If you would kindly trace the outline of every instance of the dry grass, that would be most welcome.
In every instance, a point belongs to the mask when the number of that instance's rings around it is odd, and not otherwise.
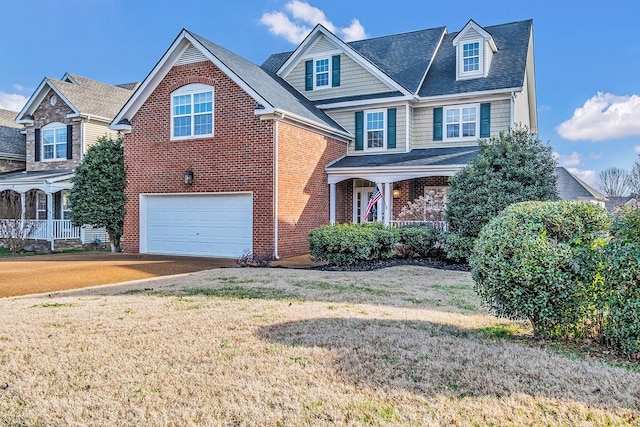
[[[373,272],[351,273],[272,269],[222,269],[131,284],[62,293],[0,300],[0,426],[70,426],[313,425],[640,425],[640,372],[607,365],[597,360],[583,360],[500,337],[521,331],[523,326],[484,315],[473,293],[469,273],[405,266]]]

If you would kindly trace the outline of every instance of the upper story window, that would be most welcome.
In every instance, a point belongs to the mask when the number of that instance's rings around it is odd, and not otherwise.
[[[213,136],[213,102],[214,88],[210,86],[202,84],[190,84],[179,89],[173,92],[171,96],[171,139],[183,139],[199,137]]]
[[[42,160],[52,160],[67,159],[67,125],[60,123],[52,123],[42,128],[41,138],[42,150]]]
[[[366,144],[366,149],[385,149],[386,145],[386,129],[385,110],[378,110],[374,111],[365,111],[365,127],[364,131]]]
[[[330,62],[328,58],[323,59],[315,60],[314,75],[315,88],[330,87]]]
[[[471,72],[475,72],[479,71],[480,59],[480,55],[479,51],[480,43],[478,42],[471,43],[467,43],[463,44],[463,73]]]
[[[306,92],[314,90],[340,86],[340,67],[341,59],[340,55],[334,55],[332,56],[310,59],[305,61],[304,67],[305,77],[304,84]]]
[[[445,140],[460,139],[477,139],[479,132],[479,120],[478,116],[479,110],[479,105],[466,105],[464,106],[457,106],[447,107],[444,109],[445,123],[445,130],[444,134]]]

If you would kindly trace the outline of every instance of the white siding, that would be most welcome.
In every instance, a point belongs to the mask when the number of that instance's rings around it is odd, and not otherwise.
[[[199,62],[206,61],[208,60],[201,51],[192,45],[190,45],[176,62],[175,65],[181,65]]]
[[[337,49],[338,48],[323,35],[321,35],[307,52],[307,53],[311,55],[320,54]]]
[[[305,91],[305,59],[301,60],[286,78],[285,80],[310,100],[317,100],[359,95],[388,92],[394,90],[383,83],[345,54],[341,54],[340,87],[335,87],[325,88],[313,91]],[[333,56],[328,53],[327,57]],[[318,58],[322,56],[319,53]]]
[[[396,108],[396,148],[382,151],[370,151],[366,150],[358,151],[355,150],[355,141],[351,141],[348,146],[348,154],[351,155],[380,154],[389,153],[406,152],[406,109],[404,105],[400,105],[392,108]],[[325,111],[328,115],[341,125],[348,131],[355,135],[355,115],[356,111],[366,111],[361,109],[356,110],[342,111],[337,112]],[[386,107],[382,109],[387,109]]]
[[[522,124],[528,127],[531,127],[530,119],[529,98],[527,78],[526,72],[523,85],[523,91],[517,94],[514,105],[514,120],[515,124]]]

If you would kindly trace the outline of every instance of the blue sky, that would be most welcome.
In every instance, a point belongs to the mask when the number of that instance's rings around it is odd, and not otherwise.
[[[113,84],[143,80],[181,30],[187,28],[260,65],[271,53],[292,50],[299,39],[319,21],[344,39],[379,36],[445,25],[451,33],[460,30],[470,18],[485,26],[532,18],[534,22],[534,40],[540,139],[550,142],[561,163],[592,184],[600,170],[613,166],[629,169],[640,153],[640,32],[636,21],[640,13],[640,2],[611,0],[605,2],[550,0],[522,2],[495,0],[488,2],[458,0],[454,2],[419,0],[371,1],[282,0],[202,1],[74,0],[2,0],[0,8],[0,108],[19,110],[45,76],[57,78],[68,72]]]

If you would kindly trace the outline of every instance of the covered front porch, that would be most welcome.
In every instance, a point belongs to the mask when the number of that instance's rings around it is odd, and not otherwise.
[[[379,221],[389,226],[400,226],[415,223],[426,223],[440,229],[446,229],[446,224],[443,220],[442,213],[445,204],[449,178],[465,166],[478,152],[478,147],[452,147],[414,150],[406,153],[392,154],[380,154],[345,157],[326,167],[330,192],[330,220],[331,224],[349,222],[360,223],[364,222]],[[377,202],[371,206],[369,202],[379,189],[381,196]],[[418,204],[420,208],[419,215],[414,215]]]

